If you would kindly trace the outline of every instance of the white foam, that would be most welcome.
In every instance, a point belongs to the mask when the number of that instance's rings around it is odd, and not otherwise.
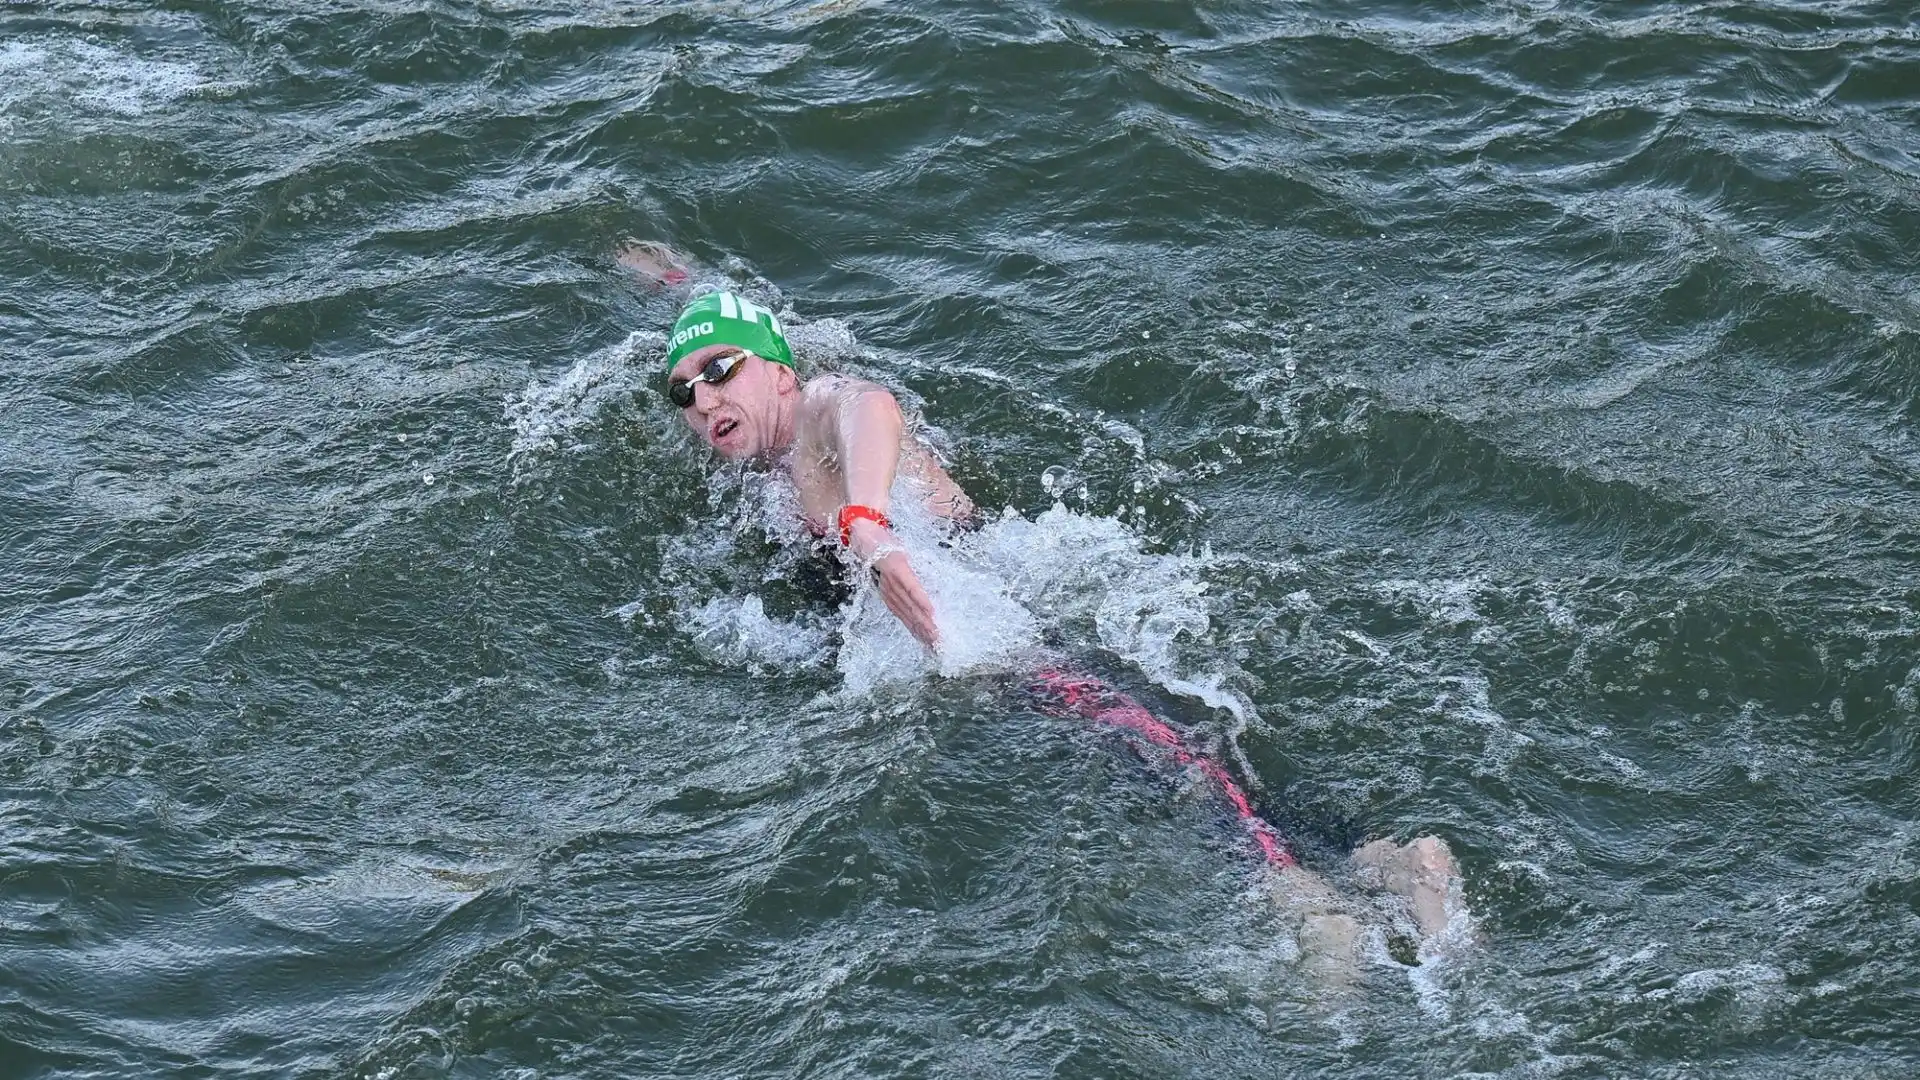
[[[1750,1000],[1785,984],[1786,975],[1779,967],[1761,963],[1746,963],[1724,968],[1711,968],[1690,972],[1680,976],[1671,988],[1658,988],[1645,992],[1645,998],[1656,1000],[1670,997],[1683,1002],[1695,1002],[1724,987],[1732,989],[1737,998]]]
[[[503,412],[516,432],[507,459],[513,465],[527,458],[560,451],[578,451],[586,445],[572,438],[575,431],[596,421],[610,402],[635,390],[638,378],[632,357],[652,347],[664,351],[664,335],[636,331],[620,345],[584,356],[551,382],[530,381],[523,392],[506,400]]]
[[[1442,677],[1441,682],[1452,684],[1456,689],[1440,693],[1432,705],[1422,711],[1425,715],[1440,716],[1467,722],[1484,729],[1486,742],[1476,772],[1483,775],[1505,775],[1516,759],[1537,741],[1514,728],[1490,702],[1490,684],[1483,674]]]
[[[697,645],[709,654],[728,662],[785,667],[808,666],[822,662],[830,648],[830,637],[824,629],[803,622],[769,618],[759,597],[751,595],[742,598],[722,597],[710,600],[692,612],[688,626]]]
[[[1068,629],[1091,622],[1096,644],[1132,662],[1161,686],[1230,712],[1243,723],[1258,719],[1250,700],[1229,685],[1239,672],[1225,667],[1193,671],[1182,655],[1183,645],[1205,643],[1211,631],[1211,606],[1201,572],[1208,560],[1204,557],[1145,552],[1140,539],[1116,518],[1079,514],[1058,503],[1031,521],[1008,515],[969,539],[967,544],[1007,582],[1008,590],[1048,622]]]
[[[1408,602],[1434,625],[1452,629],[1474,627],[1470,640],[1477,644],[1485,644],[1497,640],[1497,632],[1475,605],[1476,598],[1490,588],[1485,578],[1475,577],[1466,579],[1417,580],[1397,579],[1380,581],[1374,588],[1391,602]]]
[[[0,43],[0,114],[26,103],[67,103],[83,112],[135,118],[149,114],[214,85],[197,67],[186,63],[145,58],[83,40],[51,37]]]
[[[869,574],[854,573],[855,593],[826,626],[769,620],[754,588],[682,610],[692,632],[709,654],[724,661],[797,668],[814,665],[841,639],[833,661],[845,694],[860,697],[884,685],[974,674],[1033,671],[1051,651],[1047,637],[1064,638],[1067,648],[1102,648],[1131,662],[1160,686],[1228,712],[1236,721],[1220,738],[1229,744],[1259,714],[1233,683],[1245,677],[1231,666],[1196,669],[1182,656],[1186,645],[1206,643],[1212,625],[1202,557],[1149,553],[1120,520],[1074,513],[1059,504],[1032,520],[1008,513],[975,532],[954,536],[925,509],[924,493],[911,478],[900,477],[889,501],[895,533],[933,603],[941,638],[937,652],[924,649],[886,607]],[[766,576],[773,578],[804,554],[810,540],[801,529],[792,483],[780,472],[720,469],[709,476],[716,517],[713,526],[668,547],[662,578],[678,580],[714,563],[717,549],[730,549],[736,538],[755,532],[785,546]],[[545,447],[582,415],[590,415],[600,373],[578,370],[555,386],[524,398],[523,445]]]
[[[935,607],[942,645],[930,656],[885,608],[876,591],[864,583],[844,612],[843,642],[837,664],[847,693],[861,694],[880,684],[984,672],[1033,670],[1044,653],[1045,627],[1071,648],[1098,647],[1129,661],[1161,687],[1229,713],[1235,722],[1218,738],[1237,755],[1237,738],[1260,718],[1250,699],[1232,685],[1245,677],[1231,665],[1197,669],[1182,655],[1187,646],[1207,642],[1212,622],[1201,557],[1144,552],[1140,538],[1116,518],[1079,514],[1059,504],[1031,520],[1009,513],[973,533],[942,542],[943,530],[920,508],[921,497],[904,479],[893,495],[896,531]]]

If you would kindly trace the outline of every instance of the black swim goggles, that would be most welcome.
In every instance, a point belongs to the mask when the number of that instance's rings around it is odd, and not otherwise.
[[[691,407],[695,399],[694,385],[702,382],[716,386],[724,383],[737,374],[751,353],[742,350],[716,355],[708,360],[699,374],[689,379],[670,380],[667,387],[667,395],[674,406],[683,409]]]

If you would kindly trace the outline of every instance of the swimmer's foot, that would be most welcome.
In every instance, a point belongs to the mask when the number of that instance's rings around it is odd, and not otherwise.
[[[1352,860],[1362,870],[1377,875],[1381,887],[1408,898],[1415,923],[1423,937],[1430,940],[1438,936],[1448,925],[1452,910],[1461,903],[1461,883],[1449,846],[1437,837],[1425,835],[1401,846],[1384,839],[1371,841],[1353,853]]]
[[[1277,907],[1299,919],[1297,938],[1301,966],[1323,990],[1338,990],[1350,987],[1359,979],[1363,961],[1361,946],[1363,926],[1353,915],[1338,909],[1340,900],[1324,879],[1297,865],[1276,871],[1269,888]]]
[[[1323,989],[1344,989],[1356,982],[1360,972],[1362,959],[1360,948],[1361,924],[1352,916],[1342,913],[1326,913],[1307,916],[1297,934],[1301,965]]]
[[[690,281],[691,271],[685,258],[663,243],[629,240],[615,252],[616,261],[631,272],[644,283],[655,289],[683,285]]]

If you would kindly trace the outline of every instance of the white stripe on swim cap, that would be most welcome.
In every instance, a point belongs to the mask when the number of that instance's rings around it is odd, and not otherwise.
[[[744,298],[739,298],[740,317],[747,321],[760,323],[764,315],[764,322],[777,334],[781,332],[780,325],[770,310],[763,308]]]
[[[777,319],[770,310],[759,306],[751,301],[727,291],[723,291],[718,294],[721,317],[756,323],[764,322],[776,334],[783,334],[783,329]]]

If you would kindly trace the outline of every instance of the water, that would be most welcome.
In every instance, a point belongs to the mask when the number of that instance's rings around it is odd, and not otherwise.
[[[1904,4],[1099,4],[10,4],[0,26],[0,1076],[626,1077],[637,1076],[1908,1076],[1920,1047],[1914,734],[1920,688],[1919,161],[1920,32]],[[896,386],[983,508],[1012,508],[939,574],[972,651],[940,672],[888,644],[886,623],[810,603],[763,480],[707,464],[652,389],[669,301],[628,281],[610,255],[626,236],[672,241],[708,270],[790,309],[815,360]],[[1216,809],[1100,737],[1028,708],[1009,683],[1032,648],[1091,662],[1220,752],[1336,884],[1351,841],[1438,832],[1462,858],[1475,942],[1418,969],[1378,956],[1350,996],[1314,985]]]

